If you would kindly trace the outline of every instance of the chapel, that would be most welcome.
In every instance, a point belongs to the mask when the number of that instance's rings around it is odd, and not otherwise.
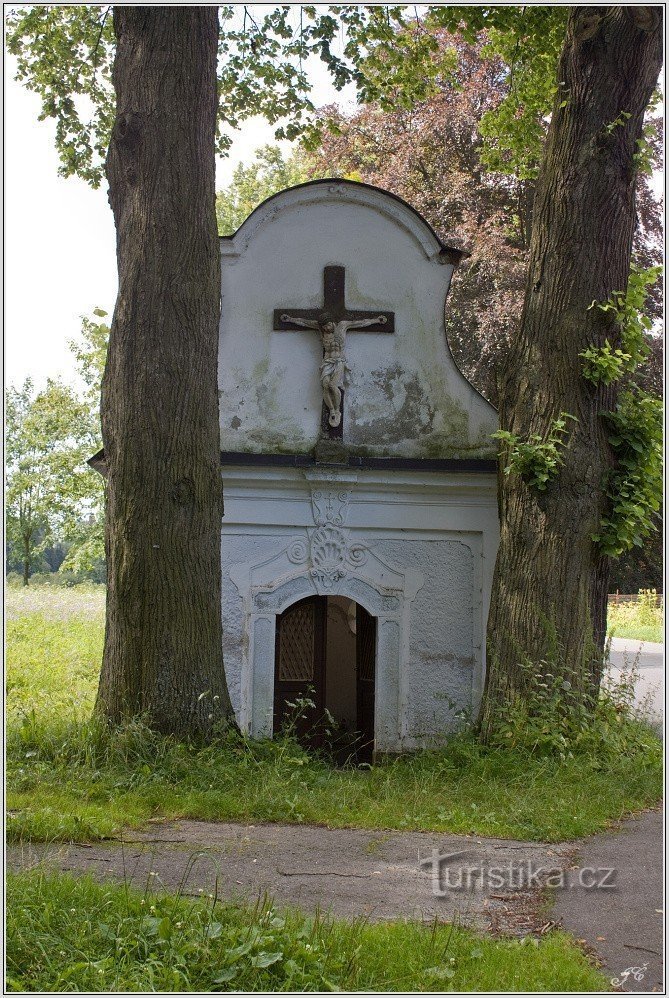
[[[399,197],[365,184],[338,179],[314,181],[281,191],[261,204],[232,236],[221,238],[221,314],[219,360],[221,462],[225,504],[222,533],[224,660],[229,689],[240,726],[253,737],[270,737],[287,724],[313,745],[323,738],[323,716],[366,757],[435,745],[478,708],[484,681],[486,620],[499,533],[496,492],[496,411],[460,373],[449,351],[444,324],[449,284],[463,251],[443,243],[421,215]]]

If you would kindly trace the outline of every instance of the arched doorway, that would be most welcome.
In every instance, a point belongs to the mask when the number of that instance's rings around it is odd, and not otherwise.
[[[375,666],[376,654],[376,619],[355,601],[343,596],[310,596],[293,604],[276,618],[274,694],[274,732],[289,726],[298,739],[313,747],[322,747],[327,738],[336,746],[338,756],[355,756],[359,762],[371,759],[374,748]],[[331,723],[326,719],[328,714],[335,720],[334,737]]]

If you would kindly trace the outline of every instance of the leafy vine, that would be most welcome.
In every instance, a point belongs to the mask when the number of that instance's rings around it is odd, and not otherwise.
[[[615,410],[601,414],[608,429],[608,438],[616,458],[615,466],[607,474],[604,484],[608,510],[601,520],[599,532],[592,537],[604,555],[617,557],[635,546],[641,546],[645,538],[655,529],[654,514],[659,509],[662,492],[662,401],[634,385],[622,392]],[[660,276],[662,268],[657,266],[641,270],[632,267],[626,292],[614,292],[606,303],[593,301],[590,307],[612,314],[618,325],[621,346],[613,348],[608,338],[601,347],[589,347],[579,355],[583,358],[583,376],[595,384],[610,385],[646,362],[650,352],[647,337],[653,323],[644,310],[649,288]]]
[[[601,347],[591,346],[578,355],[584,359],[582,375],[595,384],[600,383],[607,385],[621,378],[624,373],[631,372],[648,359],[649,351],[646,336],[652,327],[652,320],[643,312],[650,287],[656,282],[662,271],[661,265],[642,270],[632,267],[626,292],[615,291],[606,302],[593,301],[588,310],[596,308],[605,313],[612,313],[619,329],[621,348],[614,348],[607,338]]]
[[[641,546],[645,538],[655,529],[653,514],[659,509],[662,492],[662,401],[635,386],[622,393],[615,411],[603,415],[610,433],[608,438],[616,456],[616,466],[607,476],[605,490],[608,500],[608,512],[601,520],[599,532],[593,537],[604,554],[617,557],[634,546]]]
[[[559,416],[550,424],[547,435],[531,434],[527,440],[521,440],[517,435],[505,430],[500,430],[493,434],[493,438],[498,439],[507,445],[504,473],[507,475],[513,472],[521,476],[529,486],[541,491],[546,489],[550,479],[554,477],[563,461],[562,452],[565,445],[565,435],[567,431],[567,420],[576,420],[571,414],[561,412]]]

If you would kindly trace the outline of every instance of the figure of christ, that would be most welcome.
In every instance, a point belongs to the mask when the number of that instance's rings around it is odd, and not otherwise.
[[[329,411],[328,423],[334,428],[341,424],[341,389],[347,378],[347,374],[350,369],[346,361],[344,350],[346,334],[349,329],[359,329],[379,323],[384,325],[387,321],[387,317],[380,315],[368,319],[336,320],[328,313],[323,311],[316,320],[301,319],[283,313],[280,317],[282,322],[289,322],[305,328],[318,330],[321,335],[323,350],[323,359],[319,369],[324,403]]]

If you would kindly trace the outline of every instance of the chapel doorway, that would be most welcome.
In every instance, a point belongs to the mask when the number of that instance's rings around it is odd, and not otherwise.
[[[274,732],[289,727],[301,742],[315,748],[331,747],[337,761],[353,758],[358,762],[371,761],[374,747],[374,699],[376,643],[376,620],[359,604],[343,596],[313,596],[293,604],[277,617],[275,657],[274,710]],[[307,700],[310,704],[298,710],[295,705]],[[334,728],[327,718],[326,710],[334,720]]]

